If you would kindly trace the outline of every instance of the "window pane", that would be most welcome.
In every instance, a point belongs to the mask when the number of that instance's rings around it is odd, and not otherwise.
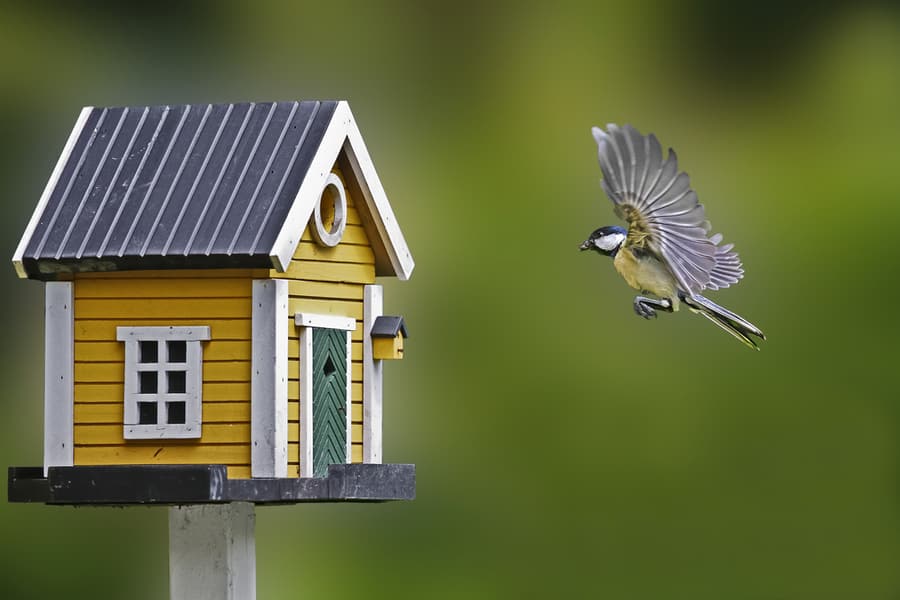
[[[167,402],[167,424],[184,424],[186,421],[186,402]]]
[[[157,402],[138,402],[139,414],[139,424],[157,424]]]
[[[139,394],[156,394],[158,391],[158,375],[156,371],[139,371]]]
[[[144,363],[154,363],[158,362],[158,343],[155,341],[139,341],[139,362]]]
[[[182,340],[180,341],[167,341],[168,357],[168,362],[173,363],[186,363],[186,341]]]
[[[181,394],[186,392],[186,371],[167,371],[167,393],[174,394]]]

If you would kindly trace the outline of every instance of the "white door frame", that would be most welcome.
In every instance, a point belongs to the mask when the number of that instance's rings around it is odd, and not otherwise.
[[[312,333],[314,328],[340,329],[345,331],[347,347],[346,354],[346,437],[345,460],[350,464],[352,457],[352,332],[357,326],[354,318],[308,313],[295,313],[295,324],[298,328],[299,346],[299,402],[300,438],[299,449],[300,477],[313,477],[313,406],[312,371],[313,367],[312,352]]]

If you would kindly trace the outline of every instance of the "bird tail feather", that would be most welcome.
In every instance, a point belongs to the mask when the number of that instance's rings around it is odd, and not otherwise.
[[[758,345],[750,336],[755,336],[761,339],[766,339],[762,331],[747,320],[704,297],[698,294],[683,297],[686,305],[693,311],[703,316],[750,348],[758,350]]]

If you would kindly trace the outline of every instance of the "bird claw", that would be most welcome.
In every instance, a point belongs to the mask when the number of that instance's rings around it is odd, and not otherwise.
[[[634,301],[634,310],[637,315],[646,319],[656,318],[657,314],[655,310],[649,306],[639,301]]]

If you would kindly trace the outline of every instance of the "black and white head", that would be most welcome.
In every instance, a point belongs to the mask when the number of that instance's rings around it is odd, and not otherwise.
[[[580,245],[581,251],[588,250],[593,250],[607,256],[614,256],[624,242],[627,236],[627,231],[623,227],[614,225],[602,227],[592,232],[588,239]]]

